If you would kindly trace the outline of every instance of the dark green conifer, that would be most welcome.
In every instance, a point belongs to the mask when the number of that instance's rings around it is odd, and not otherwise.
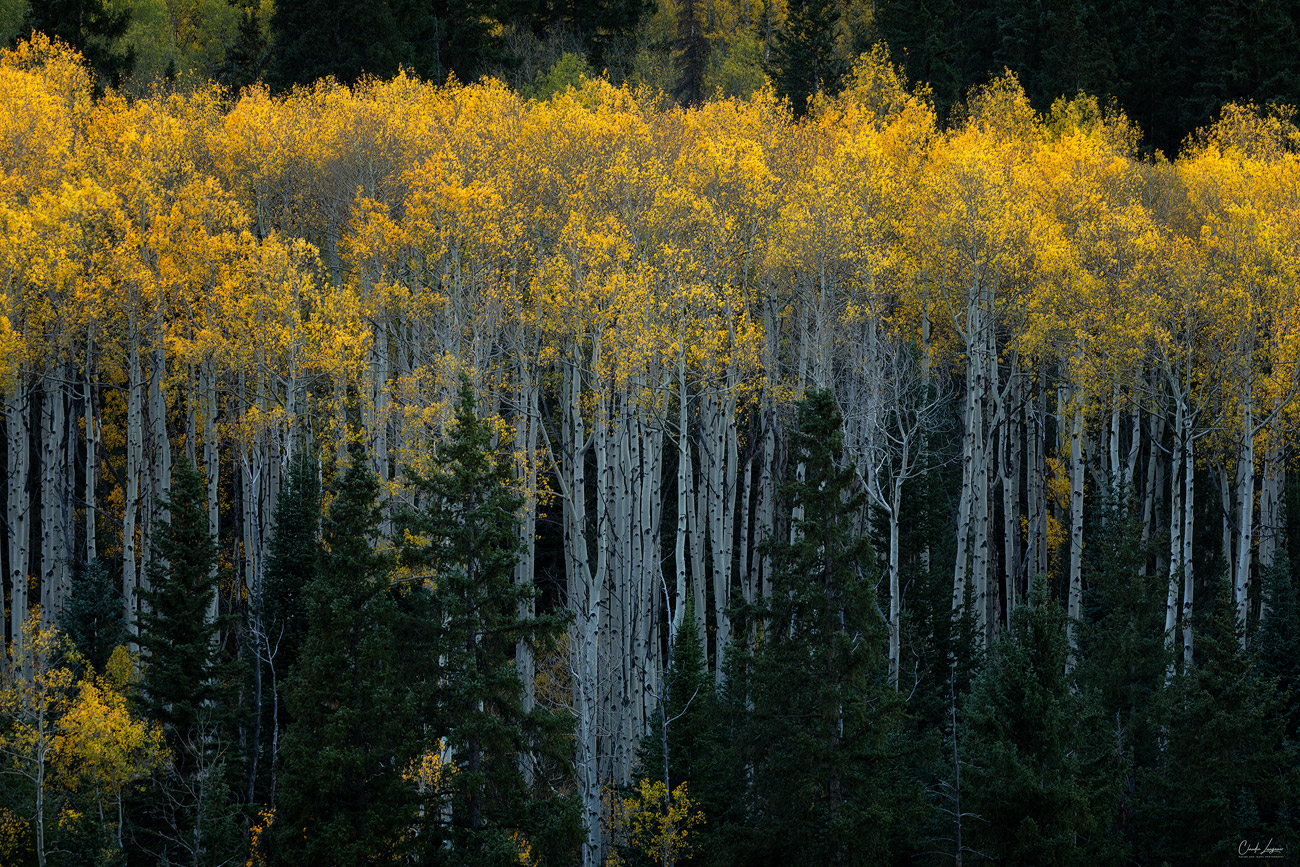
[[[64,614],[64,629],[79,651],[97,671],[103,671],[114,649],[126,640],[124,612],[121,596],[102,561],[92,560],[78,570]]]
[[[1157,718],[1162,748],[1156,766],[1139,774],[1136,807],[1138,852],[1158,852],[1169,863],[1233,863],[1241,841],[1295,840],[1299,829],[1295,807],[1295,792],[1300,790],[1295,744],[1286,742],[1283,698],[1273,681],[1256,670],[1253,654],[1241,649],[1241,636],[1225,578],[1221,575],[1198,588],[1195,662],[1171,680],[1161,696]]]
[[[299,656],[284,688],[292,720],[284,735],[277,810],[268,847],[272,863],[279,865],[367,865],[394,862],[410,849],[418,804],[413,783],[406,779],[419,755],[421,743],[403,680],[405,663],[393,637],[396,611],[390,590],[391,558],[376,547],[380,514],[377,500],[380,482],[368,468],[364,447],[354,441],[349,447],[349,462],[331,486],[332,499],[324,518],[316,574],[307,589],[307,629]]]
[[[841,14],[839,4],[830,0],[791,0],[788,7],[786,22],[776,42],[772,57],[772,78],[777,94],[790,100],[796,118],[806,113],[809,99],[818,92],[836,93],[848,68],[848,61],[839,53],[838,36]]]
[[[564,721],[543,709],[526,710],[513,655],[520,640],[536,646],[557,640],[565,621],[555,616],[524,616],[520,604],[534,595],[533,585],[515,581],[519,544],[517,521],[522,500],[515,491],[509,457],[493,447],[494,426],[476,416],[472,384],[463,377],[450,430],[434,449],[434,466],[428,474],[411,473],[423,508],[401,512],[397,524],[401,562],[414,571],[404,606],[403,648],[418,648],[419,665],[408,668],[407,682],[415,692],[426,737],[449,757],[455,768],[443,789],[432,793],[424,809],[420,845],[427,864],[501,865],[518,863],[516,839],[527,839],[536,858],[561,864],[575,857],[581,836],[575,799],[557,793],[553,772],[566,766],[559,736]]]
[[[978,817],[967,824],[972,848],[1003,864],[1093,865],[1100,862],[1109,850],[1105,806],[1114,795],[1113,780],[1093,766],[1099,754],[1097,737],[1100,727],[1092,707],[1065,676],[1068,654],[1065,614],[1047,594],[1042,579],[1035,584],[1028,601],[1013,612],[1009,629],[999,637],[984,668],[975,679],[963,718],[963,808]]]
[[[130,24],[132,6],[107,3],[103,0],[32,0],[27,5],[27,14],[19,33],[22,38],[38,32],[67,43],[81,52],[98,77],[100,85],[117,86],[134,69],[135,56],[133,47],[122,48],[119,44]]]
[[[734,774],[736,782],[749,778],[746,826],[737,836],[737,856],[785,864],[879,864],[898,852],[909,835],[919,791],[904,772],[900,743],[902,700],[887,684],[886,631],[871,583],[876,567],[869,540],[854,531],[864,495],[854,492],[854,467],[842,464],[841,416],[829,391],[812,392],[800,404],[791,439],[790,466],[803,468],[782,490],[794,512],[794,542],[769,539],[762,548],[773,564],[772,595],[749,613],[762,623],[754,657],[731,665],[737,683],[728,686],[730,702],[740,720],[735,739],[740,763],[749,769]]]
[[[230,778],[239,757],[232,695],[239,675],[236,667],[222,658],[220,635],[223,619],[215,616],[219,580],[217,544],[209,531],[205,480],[188,459],[182,458],[173,469],[172,487],[164,503],[168,517],[157,526],[149,569],[150,587],[141,594],[144,606],[138,623],[142,673],[135,695],[146,716],[162,725],[172,761],[134,811],[135,842],[140,851],[167,863],[216,864],[234,857],[239,844],[241,820],[234,805]]]

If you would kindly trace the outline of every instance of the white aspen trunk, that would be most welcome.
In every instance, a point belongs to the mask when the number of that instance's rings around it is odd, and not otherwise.
[[[1226,469],[1220,466],[1213,470],[1220,496],[1221,549],[1223,553],[1223,559],[1229,574],[1229,587],[1234,605],[1237,599],[1235,588],[1232,580],[1235,564],[1234,552],[1232,542],[1235,532],[1234,507],[1234,493],[1241,483],[1241,467],[1239,461],[1233,478],[1230,482]]]
[[[776,414],[774,408],[768,407],[765,411],[763,442],[763,463],[761,468],[756,516],[755,537],[761,539],[764,532],[775,534],[775,493],[776,463],[778,456],[776,429]],[[771,594],[771,563],[769,555],[765,554],[755,560],[755,565],[760,571],[760,577],[756,583],[763,598],[769,598]]]
[[[1266,439],[1260,501],[1260,528],[1258,554],[1261,569],[1269,569],[1274,565],[1281,535],[1284,531],[1281,511],[1285,476],[1284,448],[1282,434],[1270,425]]]
[[[1108,439],[1109,474],[1108,485],[1114,492],[1122,489],[1123,475],[1120,452],[1121,417],[1120,406],[1121,399],[1118,384],[1112,387],[1112,399]]]
[[[697,484],[695,479],[693,453],[688,440],[687,451],[688,464],[687,471],[690,484],[690,494],[687,499],[687,518],[689,530],[689,541],[691,557],[691,579],[696,621],[702,640],[705,665],[707,667],[709,660],[706,620],[708,612],[705,603],[705,539],[706,533],[703,516],[707,509],[701,502],[705,494],[703,484]]]
[[[1164,630],[1170,658],[1167,680],[1171,680],[1174,673],[1173,655],[1178,612],[1182,551],[1182,510],[1181,461],[1182,444],[1188,433],[1183,403],[1179,400],[1176,410],[1174,436],[1174,446],[1169,468],[1170,511],[1170,543],[1168,565],[1168,587]]]
[[[1134,411],[1130,417],[1130,431],[1129,444],[1121,491],[1125,496],[1135,493],[1133,489],[1136,478],[1136,470],[1140,447],[1140,421],[1138,413]]]
[[[1071,413],[1070,454],[1071,528],[1068,615],[1070,619],[1068,626],[1069,641],[1072,661],[1078,650],[1077,621],[1082,617],[1082,567],[1084,512],[1084,459],[1083,448],[1084,428],[1082,412],[1079,407],[1073,407]]]
[[[1161,460],[1163,439],[1168,420],[1161,414],[1152,418],[1153,430],[1148,442],[1146,471],[1143,495],[1141,545],[1146,550],[1154,526],[1156,503],[1158,492],[1157,478]],[[1145,576],[1147,565],[1145,561],[1141,567],[1141,574]]]
[[[30,558],[30,501],[27,494],[30,471],[30,452],[28,430],[29,392],[20,379],[16,376],[5,396],[5,417],[7,433],[7,514],[10,593],[11,656],[15,661],[24,653],[22,624],[29,608],[28,589]]]
[[[642,476],[640,554],[642,596],[640,602],[642,609],[639,626],[645,654],[643,661],[644,681],[641,688],[640,727],[637,732],[637,743],[646,731],[661,694],[666,663],[660,640],[660,606],[663,601],[659,591],[663,581],[660,553],[663,499],[662,483],[664,431],[660,428],[648,429],[642,424],[642,436],[645,446],[643,453],[645,472]]]
[[[139,335],[133,328],[130,336],[127,362],[128,376],[125,486],[123,520],[123,601],[127,632],[133,638],[139,634],[137,621],[139,610],[138,588],[140,580],[137,552],[137,521],[140,497],[140,480],[144,462],[144,421],[145,385],[143,377]],[[131,650],[137,649],[132,640]]]
[[[517,585],[531,588],[534,582],[536,558],[538,421],[540,417],[539,390],[535,380],[531,358],[536,354],[520,352],[517,358],[518,391],[515,422],[515,443],[516,469],[525,493],[522,518],[519,523],[520,549],[515,578]],[[530,713],[535,706],[535,661],[528,641],[520,640],[516,646],[516,666],[523,688],[523,710]],[[534,600],[530,594],[519,601],[518,616],[524,621],[534,617]]]
[[[214,364],[210,359],[201,363],[200,378],[204,411],[203,428],[203,461],[206,478],[208,523],[209,532],[214,540],[219,539],[219,461],[216,419],[218,404]],[[215,592],[210,600],[207,616],[209,623],[215,622],[219,612],[219,594]],[[212,569],[215,576],[218,565],[213,563]]]
[[[1261,570],[1266,573],[1274,567],[1280,538],[1285,531],[1282,511],[1285,476],[1284,447],[1280,431],[1270,429],[1266,439],[1263,473],[1261,481],[1260,530],[1258,556]],[[1259,618],[1262,622],[1267,614],[1267,597],[1260,593]]]
[[[1011,613],[1017,604],[1020,542],[1019,534],[1021,454],[1020,433],[1015,426],[1015,415],[1005,411],[1002,415],[1002,437],[999,467],[999,479],[1002,493],[1005,605],[1005,624],[1009,625]],[[1020,402],[1021,396],[1017,378],[1009,398],[1012,405]]]
[[[889,624],[889,682],[897,690],[899,682],[899,670],[901,658],[901,588],[900,547],[900,516],[904,477],[902,472],[896,472],[892,481],[889,514],[890,549],[889,554],[890,605]],[[908,442],[904,440],[900,466],[908,466]]]
[[[563,458],[568,465],[565,497],[566,541],[565,547],[568,570],[569,607],[575,614],[573,639],[571,643],[573,662],[574,713],[576,717],[575,762],[578,790],[586,832],[582,856],[583,867],[599,867],[603,854],[602,813],[597,722],[597,664],[598,596],[593,585],[586,526],[586,487],[584,454],[588,444],[581,404],[581,375],[576,363],[570,362],[564,369],[565,437]]]
[[[964,409],[965,420],[962,449],[962,477],[958,506],[956,534],[956,550],[953,587],[953,611],[958,610],[963,604],[969,571],[968,556],[968,547],[971,531],[974,492],[978,475],[976,466],[978,430],[981,426],[980,413],[980,400],[977,389],[978,379],[975,370],[978,360],[972,351],[973,347],[968,339],[967,346],[966,390]]]
[[[93,387],[93,349],[88,340],[86,375],[83,384],[83,410],[85,451],[83,472],[84,476],[84,501],[85,554],[88,563],[97,560],[98,555],[96,534],[97,504],[96,489],[98,464],[97,459],[100,433],[99,424],[95,410],[95,397]]]
[[[41,602],[44,621],[55,626],[60,623],[66,589],[66,570],[69,551],[65,538],[64,485],[66,479],[63,442],[66,433],[64,400],[61,385],[55,376],[45,375],[42,384],[41,419],[41,501],[40,524],[41,550]]]
[[[155,338],[157,343],[150,356],[149,405],[148,413],[151,430],[151,441],[150,446],[152,461],[151,474],[152,494],[158,510],[157,519],[168,521],[168,512],[163,500],[171,490],[171,454],[167,426],[167,411],[165,387],[166,375],[166,358],[163,346],[164,335],[161,326]]]
[[[1185,667],[1190,666],[1193,659],[1193,633],[1192,624],[1194,589],[1193,577],[1193,527],[1194,505],[1194,440],[1190,430],[1183,443],[1183,481],[1184,485],[1182,542],[1183,594],[1182,610],[1183,654]]]
[[[1022,412],[1022,423],[1026,433],[1026,458],[1027,513],[1026,566],[1030,585],[1042,571],[1039,565],[1041,543],[1038,528],[1045,519],[1043,508],[1044,497],[1043,486],[1043,469],[1045,459],[1043,453],[1043,438],[1035,408],[1037,395],[1041,390],[1039,383],[1031,383],[1032,394],[1024,402]],[[1009,604],[1009,609],[1015,606]]]
[[[1255,470],[1255,443],[1257,432],[1253,414],[1251,395],[1248,388],[1242,406],[1242,438],[1238,460],[1237,509],[1238,518],[1237,553],[1234,569],[1234,594],[1237,610],[1237,618],[1241,633],[1241,642],[1244,650],[1247,640],[1246,626],[1249,608],[1250,571],[1252,555],[1253,541]]]
[[[685,366],[685,356],[678,358],[677,382],[678,398],[677,430],[678,434],[677,491],[677,517],[674,553],[675,557],[675,599],[671,622],[670,641],[674,640],[684,618],[687,587],[686,543],[687,545],[691,473],[690,450],[688,434],[688,423]]]

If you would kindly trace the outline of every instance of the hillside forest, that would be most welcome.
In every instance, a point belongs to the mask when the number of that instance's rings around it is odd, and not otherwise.
[[[1144,150],[1137,124],[1113,104],[1083,94],[1038,108],[1012,71],[986,79],[941,119],[934,90],[911,84],[881,46],[856,55],[837,92],[811,90],[801,111],[770,87],[676,104],[654,89],[585,76],[542,97],[494,80],[434,83],[408,72],[284,88],[162,85],[138,94],[99,85],[90,56],[39,35],[0,53],[0,359],[5,654],[0,654],[0,863],[20,865],[426,865],[1233,864],[1242,854],[1288,859],[1300,852],[1300,585],[1290,552],[1300,553],[1300,133],[1286,111],[1231,102],[1185,140],[1173,161]]]

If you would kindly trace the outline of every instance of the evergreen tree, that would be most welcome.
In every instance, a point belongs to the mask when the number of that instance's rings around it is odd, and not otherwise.
[[[81,567],[64,611],[64,630],[82,656],[99,672],[103,672],[114,649],[126,640],[125,617],[121,598],[114,581],[101,561],[93,560]]]
[[[212,707],[225,696],[230,671],[222,665],[218,648],[220,623],[209,616],[218,589],[216,543],[208,529],[206,485],[200,472],[184,457],[173,470],[173,486],[164,504],[170,517],[158,527],[153,558],[149,566],[150,587],[141,594],[146,604],[141,612],[139,642],[145,656],[137,700],[148,716],[163,725],[173,748],[180,748],[180,755],[201,752],[200,740],[207,737]]]
[[[1089,513],[1089,525],[1084,548],[1085,593],[1080,638],[1079,685],[1095,697],[1121,783],[1117,802],[1110,816],[1111,836],[1132,846],[1132,801],[1138,768],[1152,765],[1159,749],[1152,717],[1169,659],[1163,638],[1164,588],[1142,573],[1150,552],[1143,546],[1140,518],[1135,500],[1111,493],[1103,497]]]
[[[562,863],[575,857],[581,836],[575,799],[555,793],[556,780],[546,778],[562,755],[560,719],[543,710],[526,711],[514,655],[519,640],[535,645],[556,640],[565,626],[562,617],[522,615],[521,603],[535,595],[533,585],[514,580],[519,548],[517,516],[522,500],[514,490],[508,455],[495,453],[493,425],[476,417],[474,393],[468,378],[462,378],[453,424],[434,450],[434,466],[428,475],[412,472],[412,483],[425,507],[400,513],[397,527],[402,563],[414,571],[411,592],[402,603],[408,619],[402,646],[423,648],[407,677],[423,710],[425,735],[451,763],[440,785],[430,785],[422,829],[422,854],[428,864],[501,865],[518,863],[518,840],[526,838],[535,858]],[[520,761],[530,764],[531,781]]]
[[[809,99],[815,94],[824,91],[830,93],[837,92],[848,66],[847,60],[839,54],[838,33],[841,15],[839,4],[830,0],[792,0],[788,5],[786,22],[776,42],[772,58],[772,78],[777,94],[789,99],[796,118],[806,113]]]
[[[274,39],[273,81],[281,87],[310,83],[330,75],[345,83],[354,82],[364,74],[386,78],[396,73],[404,58],[404,41],[397,12],[391,0],[283,0],[276,4],[272,19]]]
[[[709,57],[709,44],[704,32],[704,25],[697,0],[682,0],[678,14],[676,39],[674,43],[674,54],[678,67],[678,76],[673,89],[673,98],[685,105],[698,105],[704,98],[704,77]]]
[[[264,31],[258,7],[252,6],[241,10],[234,43],[226,50],[223,60],[214,77],[218,82],[235,91],[262,80],[267,71],[271,58],[270,41]]]
[[[688,784],[689,797],[703,812],[706,818],[704,828],[695,833],[709,842],[694,847],[700,858],[677,859],[678,865],[707,861],[707,852],[725,848],[725,843],[710,837],[713,824],[708,817],[720,818],[726,815],[730,792],[720,776],[721,735],[720,712],[714,680],[707,667],[694,613],[693,599],[688,596],[681,624],[672,641],[668,668],[664,678],[664,699],[650,720],[647,733],[643,739],[632,780],[651,780],[663,783],[666,791],[671,792],[684,782]],[[621,857],[629,865],[643,862],[648,856],[627,846]]]
[[[285,485],[277,500],[273,521],[274,529],[269,543],[261,605],[261,618],[264,624],[269,645],[273,648],[275,669],[283,676],[296,661],[307,631],[307,591],[315,577],[318,565],[320,510],[319,462],[312,451],[303,448],[293,457]]]
[[[973,849],[1005,864],[1095,865],[1109,852],[1104,809],[1115,789],[1106,771],[1091,766],[1101,753],[1097,736],[1100,728],[1093,710],[1065,676],[1068,653],[1064,612],[1048,597],[1042,579],[1036,583],[1027,602],[1012,612],[1010,627],[995,644],[988,661],[975,680],[964,715],[964,807],[980,818],[968,824]]]
[[[184,457],[173,470],[172,487],[164,503],[168,517],[157,527],[153,556],[149,565],[150,587],[141,593],[145,605],[139,619],[143,662],[136,700],[147,717],[161,724],[173,759],[137,820],[140,848],[161,858],[197,864],[222,863],[238,846],[238,818],[233,808],[228,778],[235,746],[233,711],[229,703],[237,671],[221,658],[220,635],[221,621],[210,616],[218,590],[218,551],[208,525],[206,484],[200,472]]]
[[[307,629],[307,589],[315,577],[318,563],[320,491],[318,478],[319,464],[313,451],[305,448],[294,454],[284,486],[277,498],[264,580],[249,609],[250,644],[255,661],[253,690],[262,711],[250,739],[258,753],[250,769],[251,783],[256,788],[259,776],[269,772],[268,788],[274,792],[278,770],[280,734],[289,721],[288,707],[283,700],[285,679],[298,658]],[[266,765],[259,761],[262,753],[268,755]]]
[[[67,43],[78,50],[97,74],[101,83],[116,87],[134,68],[135,56],[133,47],[120,48],[118,44],[130,26],[132,6],[108,3],[103,0],[32,0],[27,6],[26,18],[18,34],[23,38],[38,32]]]
[[[1237,858],[1240,841],[1295,840],[1299,831],[1294,794],[1300,790],[1296,745],[1285,740],[1284,704],[1274,682],[1257,671],[1251,654],[1241,649],[1239,628],[1223,575],[1199,588],[1195,662],[1173,679],[1163,693],[1158,710],[1162,747],[1157,765],[1140,775],[1136,803],[1138,852],[1157,852],[1170,863],[1229,863]]]
[[[759,646],[750,660],[737,656],[731,667],[736,683],[728,688],[734,713],[743,714],[736,736],[741,768],[732,768],[734,780],[751,779],[745,827],[736,836],[737,859],[788,864],[880,864],[902,848],[920,792],[901,768],[901,700],[887,684],[886,631],[870,580],[875,561],[868,538],[855,534],[855,520],[865,500],[854,491],[854,468],[839,465],[843,449],[840,414],[829,391],[811,392],[798,406],[797,422],[791,434],[791,465],[803,471],[782,488],[794,513],[792,543],[769,539],[762,548],[773,564],[772,595],[749,613],[761,620]]]
[[[349,463],[333,483],[332,500],[324,519],[316,572],[306,592],[307,628],[299,656],[284,688],[292,720],[284,735],[277,810],[267,846],[273,865],[359,865],[391,863],[410,847],[418,802],[410,775],[420,753],[420,733],[414,722],[403,677],[404,665],[394,637],[396,610],[390,590],[391,556],[376,549],[380,512],[377,502],[380,482],[368,468],[364,448],[354,440],[349,447]]]
[[[1282,699],[1285,703],[1286,735],[1291,742],[1300,744],[1300,596],[1288,553],[1284,549],[1279,551],[1274,563],[1264,574],[1265,610],[1256,638],[1255,648],[1258,654],[1259,674],[1275,681],[1282,692]]]

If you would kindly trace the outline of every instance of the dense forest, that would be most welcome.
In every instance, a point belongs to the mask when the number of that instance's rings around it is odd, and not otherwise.
[[[692,99],[581,74],[542,93],[494,81],[431,83],[412,73],[284,88],[163,85],[137,94],[96,83],[94,57],[38,36],[0,54],[0,389],[3,393],[4,643],[0,720],[0,862],[19,864],[944,864],[1230,864],[1242,853],[1292,859],[1300,845],[1300,584],[1287,552],[1300,550],[1300,486],[1295,479],[1300,379],[1300,133],[1284,111],[1230,103],[1168,159],[1144,151],[1138,126],[1117,108],[1082,94],[1038,109],[1014,73],[998,74],[942,110],[941,91],[911,86],[881,46],[844,65],[839,87]]]

